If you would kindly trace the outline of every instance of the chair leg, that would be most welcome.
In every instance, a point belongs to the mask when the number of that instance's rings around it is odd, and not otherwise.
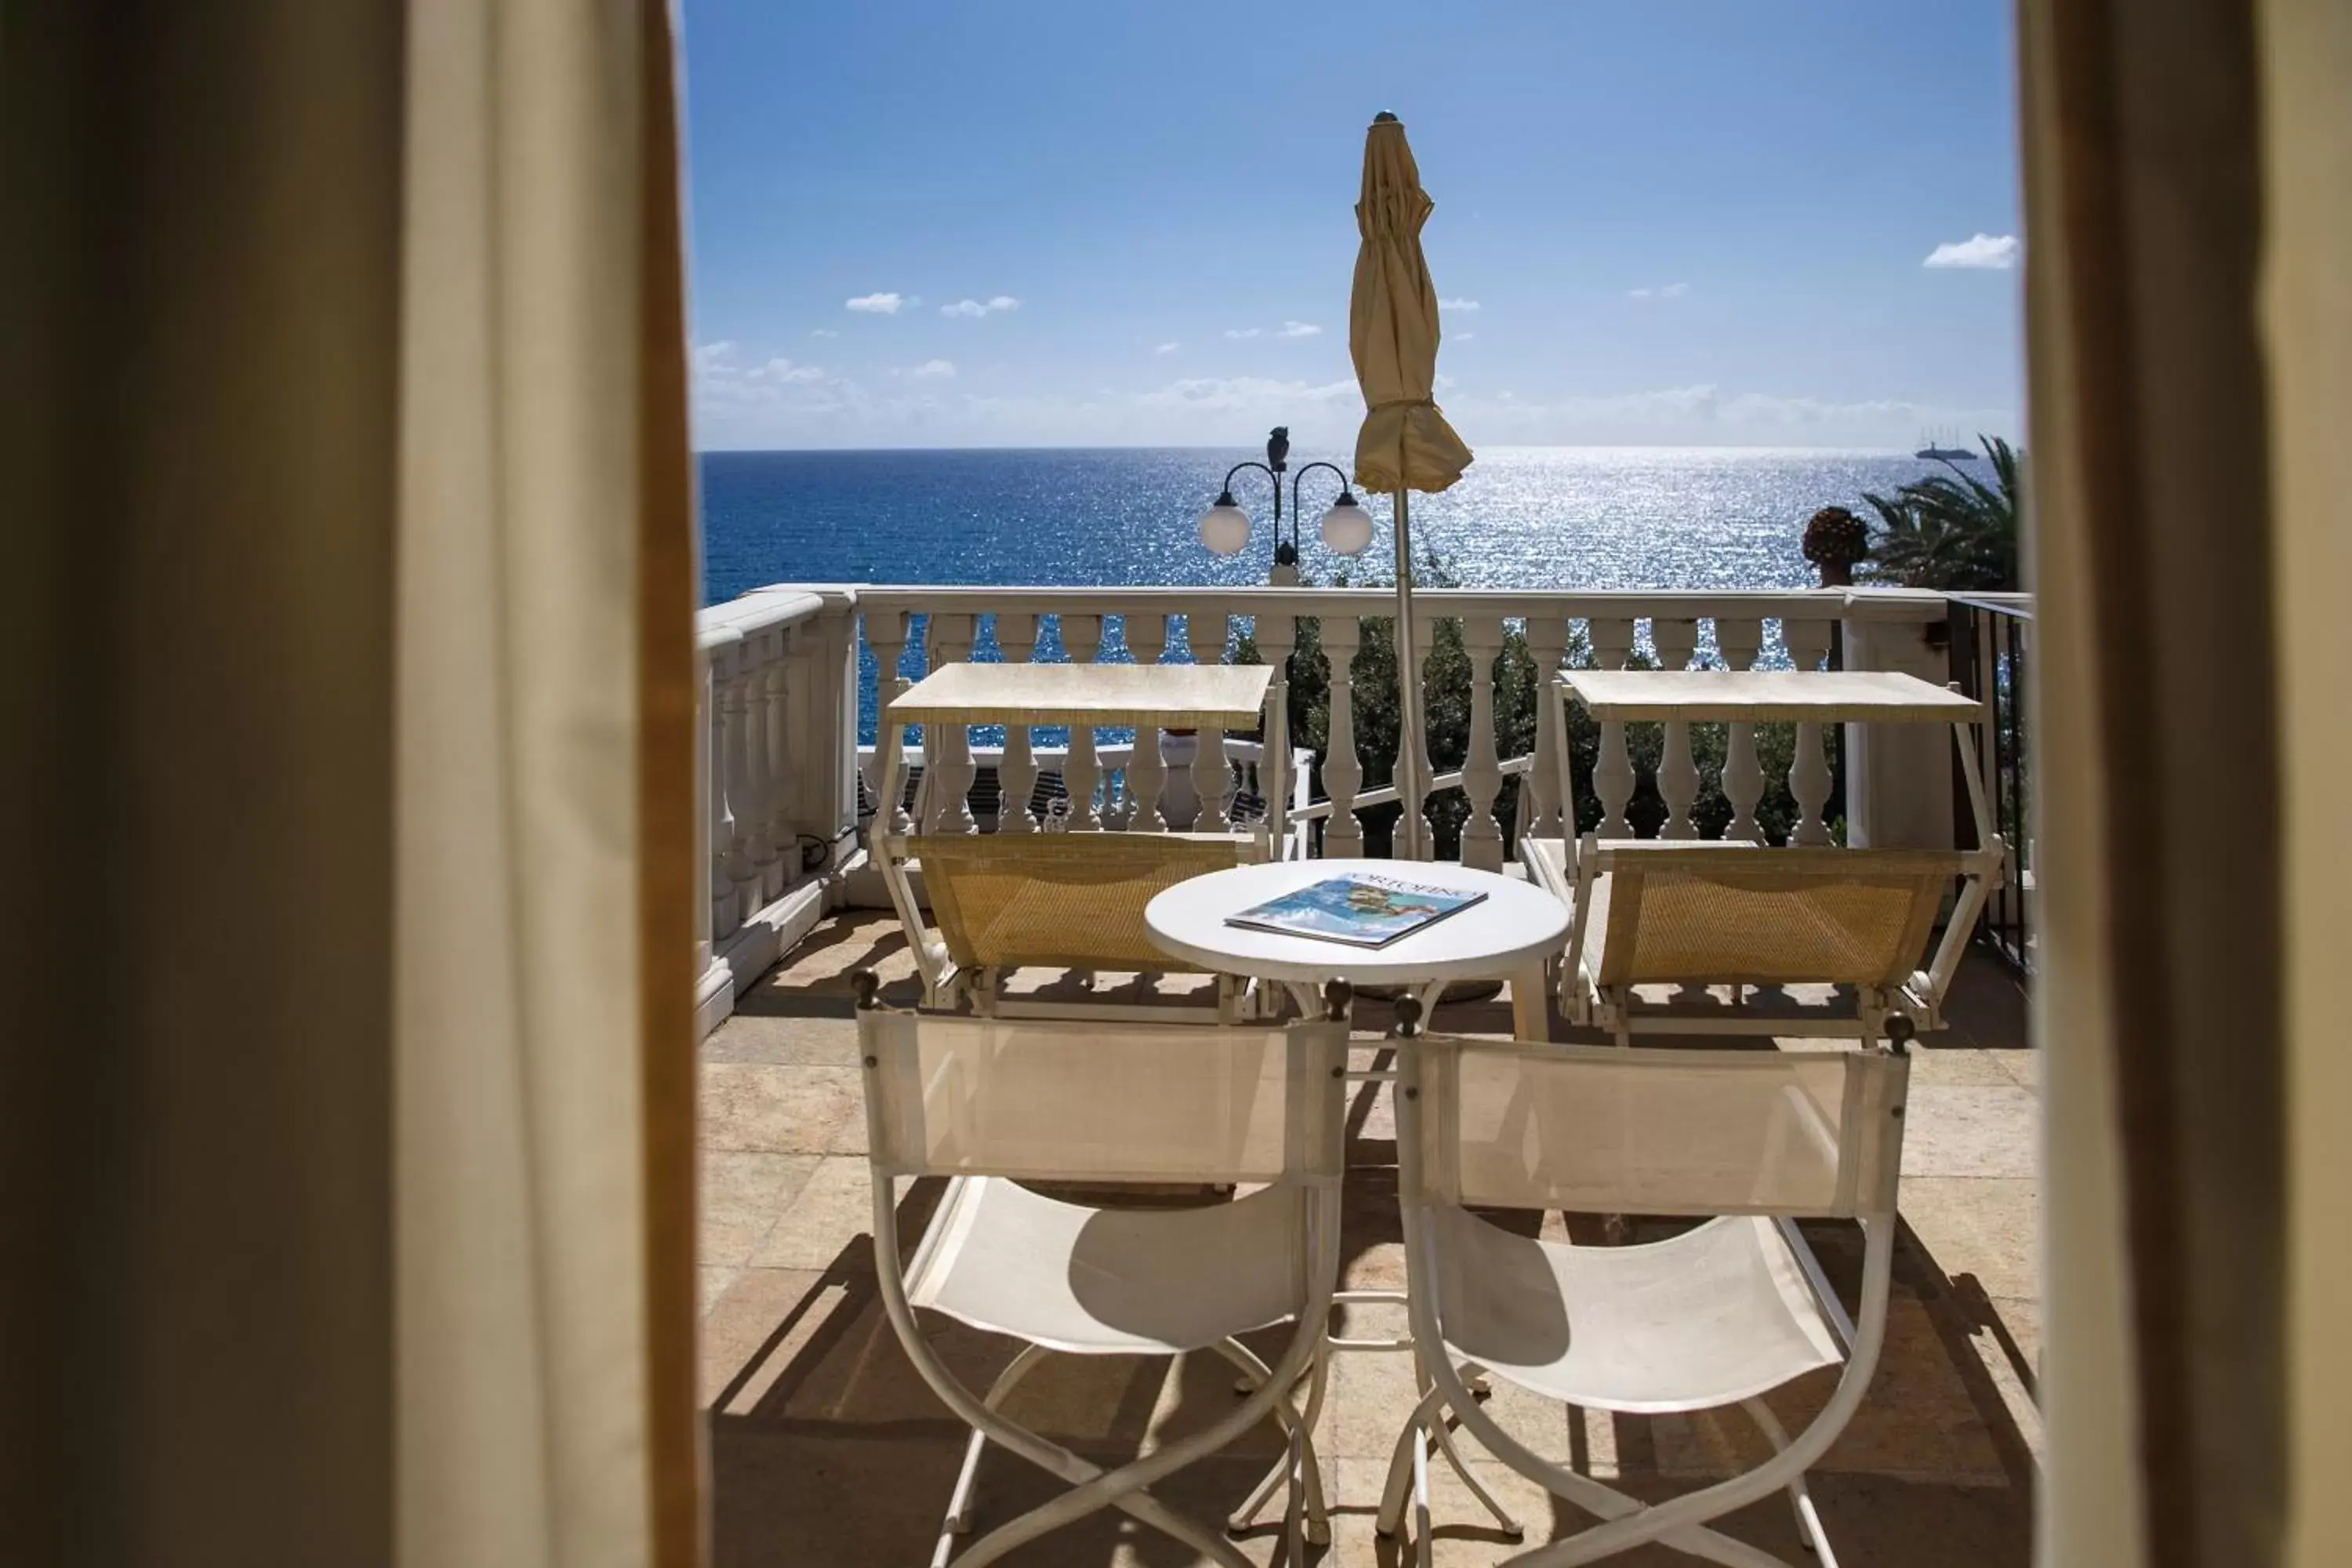
[[[1237,1535],[1248,1531],[1277,1485],[1288,1480],[1304,1488],[1306,1539],[1317,1545],[1328,1545],[1330,1539],[1328,1511],[1311,1435],[1328,1390],[1328,1351],[1318,1347],[1309,1376],[1304,1413],[1293,1414],[1286,1400],[1274,1405],[1273,1417],[1287,1435],[1297,1437],[1303,1450],[1303,1468],[1296,1479],[1286,1464],[1273,1468],[1227,1519],[1227,1531]],[[1246,1394],[1263,1386],[1270,1370],[1239,1341],[1228,1340],[1214,1348],[1228,1360],[1245,1370],[1236,1381],[1236,1394]]]
[[[1822,1531],[1815,1504],[1811,1497],[1804,1474],[1801,1470],[1787,1486],[1795,1516],[1800,1542],[1827,1568],[1837,1568],[1836,1559]],[[1785,1429],[1761,1397],[1744,1400],[1741,1405],[1779,1453],[1789,1446]]]
[[[971,1528],[978,1466],[986,1440],[984,1433],[973,1429],[942,1529],[942,1536],[967,1533]],[[1051,1352],[1044,1345],[1027,1344],[1003,1371],[986,1394],[983,1403],[987,1409],[995,1411],[1023,1379]]]

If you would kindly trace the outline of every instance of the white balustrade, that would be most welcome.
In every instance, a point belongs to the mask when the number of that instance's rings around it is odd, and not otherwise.
[[[707,1028],[819,911],[822,900],[808,897],[803,844],[814,838],[832,848],[855,825],[855,803],[839,798],[853,776],[856,693],[849,675],[854,619],[846,594],[766,590],[703,612],[697,630],[700,672],[695,763],[705,816],[704,860],[696,879],[707,918],[696,943],[702,976],[697,1008]]]
[[[1471,684],[1470,739],[1460,772],[1429,781],[1433,791],[1462,790],[1466,803],[1461,852],[1473,865],[1508,860],[1517,834],[1570,835],[1579,787],[1590,787],[1604,837],[1628,837],[1638,777],[1623,725],[1601,725],[1591,780],[1556,778],[1560,710],[1549,700],[1537,705],[1535,742],[1527,756],[1501,756],[1497,649],[1519,631],[1544,690],[1580,631],[1594,665],[1691,667],[1708,647],[1730,668],[1790,663],[1817,668],[1827,656],[1833,622],[1861,599],[1881,622],[1924,626],[1940,616],[1940,599],[1874,591],[1602,593],[1428,590],[1415,600],[1433,632],[1441,622],[1458,625],[1478,674]],[[949,586],[854,589],[877,659],[894,658],[910,616],[938,620],[933,658],[967,657],[983,617],[992,616],[1007,658],[1034,658],[1044,616],[1058,619],[1066,657],[1087,662],[1104,656],[1110,616],[1124,620],[1126,649],[1109,656],[1165,662],[1181,634],[1195,660],[1222,659],[1233,616],[1248,616],[1264,658],[1279,665],[1295,646],[1298,618],[1317,618],[1329,670],[1322,800],[1301,821],[1320,821],[1324,855],[1361,854],[1361,812],[1400,801],[1395,784],[1366,791],[1357,743],[1354,663],[1364,621],[1389,618],[1394,601],[1380,589],[982,589]],[[1013,798],[1058,772],[1069,795],[1067,826],[1081,830],[1108,826],[1153,831],[1183,820],[1190,793],[1207,802],[1195,825],[1207,829],[1228,823],[1242,752],[1225,736],[1203,733],[1187,759],[1178,749],[1110,747],[1090,732],[1074,736],[1059,768],[1046,767],[1030,735],[1008,736],[999,782]],[[1688,729],[1665,727],[1652,784],[1664,807],[1661,833],[1676,838],[1695,836],[1702,798],[1717,784],[1729,807],[1727,833],[1754,837],[1768,791],[1754,725],[1726,726],[1720,779],[1703,776]],[[1788,784],[1800,843],[1828,842],[1827,806],[1834,784],[1825,733],[1811,725],[1800,731]],[[960,793],[978,775],[970,747],[945,737],[919,793],[936,819],[963,827],[970,816]],[[1501,780],[1517,774],[1522,796],[1511,824],[1500,822]],[[1035,822],[1006,818],[1003,830],[1027,831]]]
[[[703,611],[699,619],[704,678],[696,760],[708,821],[698,877],[709,919],[698,948],[709,973],[747,985],[744,967],[775,947],[784,917],[856,863],[860,773],[859,637],[875,658],[876,685],[864,719],[909,684],[898,667],[919,624],[933,663],[968,658],[989,621],[1006,660],[1034,660],[1051,617],[1067,658],[1088,663],[1102,656],[1108,616],[1124,619],[1128,655],[1150,662],[1168,659],[1176,615],[1193,659],[1223,660],[1233,616],[1249,623],[1261,657],[1285,679],[1302,617],[1319,621],[1329,691],[1321,801],[1307,802],[1303,768],[1286,815],[1303,834],[1319,822],[1323,855],[1362,854],[1361,812],[1399,801],[1394,785],[1366,791],[1357,740],[1354,661],[1365,621],[1392,616],[1393,598],[1383,590],[1295,588],[1054,589],[900,586],[803,589],[775,586]],[[1459,788],[1467,803],[1459,852],[1474,867],[1507,863],[1515,835],[1573,836],[1580,784],[1599,802],[1601,834],[1627,837],[1637,777],[1622,725],[1601,725],[1591,780],[1558,777],[1559,709],[1549,682],[1578,637],[1598,667],[1686,666],[1709,644],[1728,668],[1822,665],[1841,619],[1854,668],[1924,668],[1938,646],[1927,633],[1946,613],[1940,597],[1891,590],[1648,594],[1446,590],[1415,595],[1429,627],[1457,623],[1472,668],[1468,743],[1460,772],[1430,781],[1433,793]],[[1067,827],[1160,829],[1181,815],[1184,783],[1201,798],[1198,827],[1225,826],[1237,787],[1264,795],[1263,744],[1203,731],[1186,768],[1173,777],[1156,734],[1117,745],[1079,728],[1065,747],[1041,745],[1029,727],[1011,726],[1001,747],[973,747],[970,733],[944,728],[909,755],[924,772],[917,809],[943,831],[977,831],[968,797],[983,767],[993,773],[1003,805],[988,826],[1011,833],[1039,830],[1026,805],[1045,780],[1057,777],[1068,795]],[[1847,800],[1865,802],[1880,823],[1932,816],[1949,783],[1890,743],[1868,752],[1849,737]],[[1826,844],[1833,776],[1822,726],[1798,726],[1787,787],[1795,805],[1794,842]],[[1754,725],[1727,726],[1720,782],[1732,837],[1754,837],[1769,790]],[[1499,656],[1519,630],[1542,692],[1531,755],[1502,757]],[[1691,836],[1704,786],[1687,730],[1667,729],[1654,781],[1669,837]],[[1517,775],[1522,796],[1514,822],[1498,820],[1503,779]],[[877,802],[895,832],[913,829],[904,800]]]

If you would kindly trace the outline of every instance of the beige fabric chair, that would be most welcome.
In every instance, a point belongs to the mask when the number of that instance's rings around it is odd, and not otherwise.
[[[1785,1487],[1807,1546],[1835,1568],[1803,1477],[1858,1408],[1883,1343],[1888,1309],[1910,1022],[1895,1019],[1895,1047],[1796,1053],[1511,1045],[1405,1034],[1398,1114],[1409,1304],[1426,1395],[1397,1448],[1377,1525],[1393,1536],[1412,1495],[1417,1562],[1429,1563],[1428,1443],[1443,1438],[1447,1411],[1503,1462],[1605,1522],[1509,1560],[1530,1567],[1586,1563],[1653,1541],[1732,1568],[1758,1568],[1779,1561],[1704,1524]],[[1758,1468],[1653,1507],[1538,1457],[1496,1424],[1474,1400],[1466,1380],[1487,1373],[1583,1408],[1645,1415],[1742,1405],[1776,1451]],[[1468,1213],[1464,1205],[1706,1216],[1706,1223],[1664,1242],[1591,1247],[1519,1236]],[[1793,1221],[1858,1218],[1866,1245],[1858,1319],[1849,1318]],[[1760,1396],[1799,1376],[1843,1363],[1841,1380],[1811,1424],[1790,1438]]]
[[[1024,1002],[1016,1009],[1002,1003],[999,984],[1005,972],[1023,967],[1159,973],[1198,972],[1150,943],[1142,915],[1152,896],[1179,881],[1255,859],[1255,843],[1244,835],[1088,832],[1018,835],[920,834],[907,840],[909,856],[919,863],[940,941],[924,968],[940,977],[929,986],[930,1005],[942,1006],[967,994],[982,1016],[1014,1011],[1047,1016],[1076,1011],[1088,1017],[1164,1014],[1168,1009],[1120,1009],[1100,1005]],[[1219,1020],[1233,1023],[1248,993],[1244,983],[1221,975]]]
[[[878,1277],[887,1313],[919,1374],[973,1431],[933,1562],[944,1568],[954,1535],[969,1529],[980,1457],[991,1440],[1067,1481],[1070,1491],[982,1537],[957,1560],[976,1568],[1059,1526],[1114,1506],[1226,1568],[1249,1568],[1221,1533],[1170,1511],[1144,1489],[1271,1416],[1287,1436],[1289,1562],[1301,1562],[1306,1535],[1328,1536],[1309,1426],[1291,1406],[1292,1391],[1316,1367],[1338,1272],[1346,1023],[1344,988],[1334,994],[1328,1020],[1281,1028],[1014,1022],[879,1010],[872,973],[857,976]],[[1107,1472],[1004,1417],[1001,1403],[1049,1351],[1087,1355],[1216,1352],[1241,1369],[1250,1392],[1206,1428]],[[913,1314],[920,1307],[1025,1342],[986,1394],[975,1395],[946,1370]],[[1037,1179],[1087,1184],[1257,1184],[1234,1202],[1182,1211],[1102,1208],[1052,1198],[1021,1183]],[[944,1175],[952,1181],[910,1264],[901,1259],[894,1178]],[[1297,1326],[1270,1367],[1235,1336],[1286,1321]]]
[[[1641,1032],[1884,1037],[1888,1018],[1901,1013],[1926,1028],[1940,1026],[1939,1008],[1988,892],[1983,858],[1955,851],[1818,847],[1769,849],[1746,841],[1601,840],[1589,834],[1577,847],[1572,867],[1561,864],[1559,841],[1528,847],[1529,868],[1575,910],[1559,984],[1563,1014],[1573,1023],[1610,1030],[1622,1045]],[[1853,988],[1853,1010],[1833,1016],[1749,1013],[1743,1005],[1748,987],[1824,984]],[[1733,1006],[1639,1008],[1634,988],[1645,985],[1728,986]],[[1962,889],[1932,957],[1927,950],[1945,898],[1957,881]]]

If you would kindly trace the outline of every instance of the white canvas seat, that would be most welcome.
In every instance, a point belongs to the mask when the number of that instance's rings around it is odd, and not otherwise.
[[[1666,1241],[1638,1247],[1571,1246],[1518,1236],[1452,1206],[1435,1209],[1438,1313],[1448,1347],[1458,1356],[1538,1394],[1578,1405],[1632,1414],[1653,1414],[1735,1404],[1842,1359],[1842,1351],[1786,1241],[1770,1220],[1724,1215]]]
[[[1780,1561],[1705,1523],[1785,1488],[1807,1547],[1835,1568],[1803,1479],[1860,1405],[1884,1341],[1890,1290],[1910,1021],[1890,1022],[1895,1047],[1798,1053],[1534,1046],[1418,1036],[1407,1003],[1398,1117],[1409,1307],[1427,1394],[1399,1444],[1378,1523],[1393,1535],[1412,1499],[1418,1562],[1429,1562],[1427,1454],[1450,1413],[1499,1459],[1604,1522],[1508,1559],[1528,1568],[1591,1562],[1653,1541],[1733,1568],[1756,1568]],[[1636,1415],[1742,1406],[1764,1432],[1774,1456],[1750,1471],[1652,1506],[1537,1455],[1494,1421],[1470,1394],[1469,1380],[1488,1373],[1563,1403]],[[1705,1223],[1664,1241],[1596,1247],[1515,1235],[1465,1206],[1703,1216]],[[1859,1220],[1865,1238],[1860,1310],[1852,1316],[1830,1288],[1795,1222],[1801,1218]],[[1812,1423],[1791,1437],[1760,1396],[1810,1373],[1843,1364],[1839,1383]]]
[[[1307,1260],[1301,1248],[1296,1193],[1267,1187],[1233,1203],[1192,1210],[1097,1209],[1055,1199],[1003,1177],[967,1177],[957,1181],[930,1226],[939,1244],[921,1247],[906,1279],[908,1300],[980,1328],[1076,1354],[1167,1353],[1213,1347],[1226,1339],[1288,1319],[1300,1309]],[[1214,1293],[1198,1289],[1204,1278],[1217,1281]]]
[[[1016,1021],[884,1011],[870,971],[856,977],[873,1184],[875,1249],[882,1299],[904,1351],[932,1390],[973,1430],[933,1561],[942,1568],[970,1522],[981,1454],[992,1441],[1061,1478],[1072,1489],[979,1539],[955,1560],[977,1568],[1061,1525],[1113,1506],[1227,1568],[1246,1568],[1246,1559],[1214,1530],[1173,1513],[1150,1496],[1151,1484],[1271,1418],[1285,1432],[1291,1562],[1328,1530],[1310,1436],[1291,1396],[1318,1359],[1338,1272],[1346,994],[1334,987],[1327,1020],[1279,1028]],[[1045,1354],[1176,1353],[1205,1349],[1235,1364],[1249,1391],[1208,1426],[1108,1472],[1004,1417],[1001,1403]],[[965,1388],[941,1363],[913,1313],[923,1307],[1025,1342],[984,1394]],[[1144,1210],[1069,1202],[1022,1184],[1044,1180],[1101,1185],[1179,1182],[1254,1187],[1245,1197],[1196,1208]],[[895,1178],[941,1175],[951,1180],[911,1264],[901,1261]],[[1239,1342],[1238,1334],[1288,1321],[1297,1325],[1271,1365]]]

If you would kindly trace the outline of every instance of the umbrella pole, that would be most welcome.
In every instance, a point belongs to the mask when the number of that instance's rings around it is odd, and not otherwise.
[[[1429,830],[1423,808],[1427,763],[1421,658],[1412,610],[1412,575],[1407,489],[1394,491],[1393,523],[1398,605],[1395,635],[1400,688],[1400,743],[1396,781],[1402,811],[1398,826],[1397,858],[1416,860],[1428,858]]]

